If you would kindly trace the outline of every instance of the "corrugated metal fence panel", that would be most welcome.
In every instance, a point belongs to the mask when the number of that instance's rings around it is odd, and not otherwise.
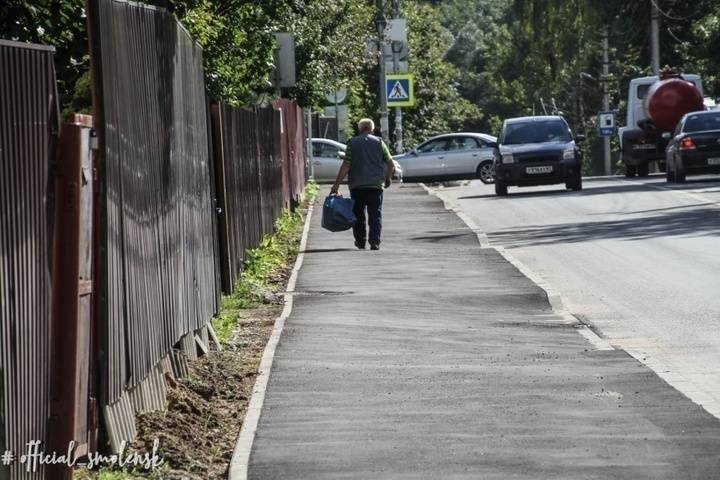
[[[98,134],[104,159],[106,251],[104,265],[107,277],[105,355],[106,403],[114,403],[125,389],[138,385],[182,336],[205,325],[217,309],[215,271],[215,235],[210,173],[208,135],[202,52],[172,15],[163,9],[115,0],[99,0],[90,4],[92,50],[98,100]]]
[[[220,208],[219,221],[222,283],[224,292],[229,293],[242,271],[247,250],[257,247],[265,235],[273,233],[275,222],[284,209],[289,188],[285,178],[285,164],[283,160],[287,146],[283,113],[271,107],[248,109],[233,108],[223,105],[214,105],[212,109],[215,166],[218,201]]]
[[[52,201],[49,197],[50,165],[53,158],[59,124],[52,48],[0,41],[0,396],[4,446],[18,454],[26,449],[26,443],[33,439],[46,443],[49,401],[49,347],[51,295],[50,270]],[[16,461],[8,473],[11,479],[41,478],[40,473],[28,473]]]

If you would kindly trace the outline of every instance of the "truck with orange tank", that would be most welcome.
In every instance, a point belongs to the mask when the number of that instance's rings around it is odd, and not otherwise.
[[[631,80],[628,91],[627,114],[626,126],[618,129],[622,163],[625,165],[625,176],[630,177],[637,175],[643,177],[649,174],[651,162],[656,162],[662,171],[665,167],[665,152],[668,142],[668,135],[662,135],[673,131],[681,118],[689,112],[704,110],[702,82],[699,76],[691,74],[683,75],[666,72],[658,76],[641,77]]]

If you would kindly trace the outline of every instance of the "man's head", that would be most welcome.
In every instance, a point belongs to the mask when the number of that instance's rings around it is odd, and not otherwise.
[[[362,118],[358,123],[358,129],[359,133],[363,134],[364,133],[372,133],[374,130],[375,126],[373,120],[368,118]]]

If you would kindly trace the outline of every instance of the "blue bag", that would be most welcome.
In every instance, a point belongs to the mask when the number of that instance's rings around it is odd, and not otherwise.
[[[350,229],[356,221],[356,217],[353,212],[353,207],[354,203],[352,199],[343,197],[338,195],[331,195],[326,197],[323,206],[322,223],[322,227],[332,232],[337,232]]]

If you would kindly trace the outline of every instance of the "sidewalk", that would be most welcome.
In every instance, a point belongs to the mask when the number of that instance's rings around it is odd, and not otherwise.
[[[720,479],[720,421],[684,397],[623,351],[600,351],[552,312],[543,292],[492,249],[481,249],[475,236],[441,201],[415,186],[393,187],[386,192],[383,243],[380,252],[354,250],[350,232],[334,234],[321,230],[319,208],[312,222],[304,262],[297,281],[295,302],[278,347],[250,461],[249,478],[258,479],[580,479]]]

